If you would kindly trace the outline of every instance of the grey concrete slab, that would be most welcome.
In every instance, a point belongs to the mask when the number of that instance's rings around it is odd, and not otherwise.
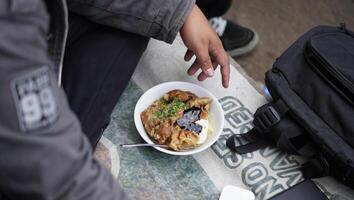
[[[264,72],[271,67],[276,57],[277,57],[303,33],[312,27],[318,25],[337,25],[342,22],[346,23],[348,28],[354,30],[354,0],[234,0],[231,8],[225,17],[231,19],[247,27],[254,29],[260,35],[260,42],[254,51],[249,54],[236,59],[251,77],[258,81],[264,82]]]

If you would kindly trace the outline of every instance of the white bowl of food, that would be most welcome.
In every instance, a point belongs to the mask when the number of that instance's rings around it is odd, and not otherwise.
[[[141,96],[136,105],[134,113],[134,121],[137,129],[141,137],[149,144],[159,144],[166,145],[166,147],[153,147],[162,152],[173,155],[189,155],[198,153],[210,147],[219,137],[222,132],[224,124],[224,117],[222,108],[217,99],[214,95],[204,88],[195,84],[184,82],[165,82],[149,89]]]

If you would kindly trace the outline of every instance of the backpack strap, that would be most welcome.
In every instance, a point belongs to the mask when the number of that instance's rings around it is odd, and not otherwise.
[[[243,134],[235,134],[228,138],[226,142],[226,146],[237,153],[242,154],[243,154],[255,151],[255,150],[263,148],[269,145],[268,141],[265,140],[260,136],[258,131],[254,128],[247,133]],[[249,143],[242,145],[237,146],[236,143],[236,138],[238,138],[238,137],[243,139],[247,141],[249,141]]]
[[[314,156],[314,152],[309,138],[304,132],[303,128],[300,126],[287,114],[289,109],[282,99],[278,98],[277,100],[264,105],[258,109],[254,115],[254,121],[253,119],[254,128],[247,133],[243,134],[237,134],[230,136],[226,142],[226,146],[232,150],[240,154],[249,153],[272,144],[277,146],[282,149],[294,154],[310,157]],[[249,143],[242,145],[236,145],[236,138],[247,141]]]
[[[247,133],[243,134],[235,134],[228,138],[226,142],[227,147],[236,152],[240,154],[251,152],[269,145],[270,143],[269,138],[266,138],[264,134],[269,132],[270,129],[280,122],[282,116],[286,114],[289,109],[285,103],[279,98],[277,101],[266,104],[259,108],[254,115],[254,121],[253,119],[254,128]],[[245,140],[250,142],[244,145],[236,146],[236,142],[235,140],[237,137]]]
[[[282,99],[278,98],[274,103],[274,101],[263,106],[259,109],[256,112],[254,116],[254,122],[253,120],[254,127],[258,132],[262,133],[266,133],[270,131],[270,129],[280,122],[281,118],[287,113],[289,109]]]

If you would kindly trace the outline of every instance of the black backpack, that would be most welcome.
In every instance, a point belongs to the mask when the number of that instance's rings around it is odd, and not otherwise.
[[[312,29],[306,33],[300,38],[277,59],[272,68],[266,74],[266,85],[271,95],[273,100],[259,108],[254,115],[253,123],[254,127],[249,133],[230,136],[225,144],[231,149],[241,154],[251,152],[257,149],[262,148],[270,144],[274,145],[290,153],[309,157],[309,161],[303,165],[303,173],[305,178],[313,178],[330,175],[335,177],[352,188],[354,188],[354,33],[346,29],[345,24],[339,27],[319,26]],[[240,138],[249,142],[247,144],[237,146]]]

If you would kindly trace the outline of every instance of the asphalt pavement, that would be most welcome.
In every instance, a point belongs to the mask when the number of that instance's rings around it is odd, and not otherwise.
[[[264,82],[264,74],[272,65],[275,59],[301,35],[312,27],[319,25],[338,25],[344,21],[348,28],[354,30],[354,0],[234,0],[231,8],[225,16],[226,18],[231,19],[244,26],[249,27],[256,31],[260,37],[259,43],[255,50],[249,54],[235,59],[238,61],[250,76],[257,81]]]

